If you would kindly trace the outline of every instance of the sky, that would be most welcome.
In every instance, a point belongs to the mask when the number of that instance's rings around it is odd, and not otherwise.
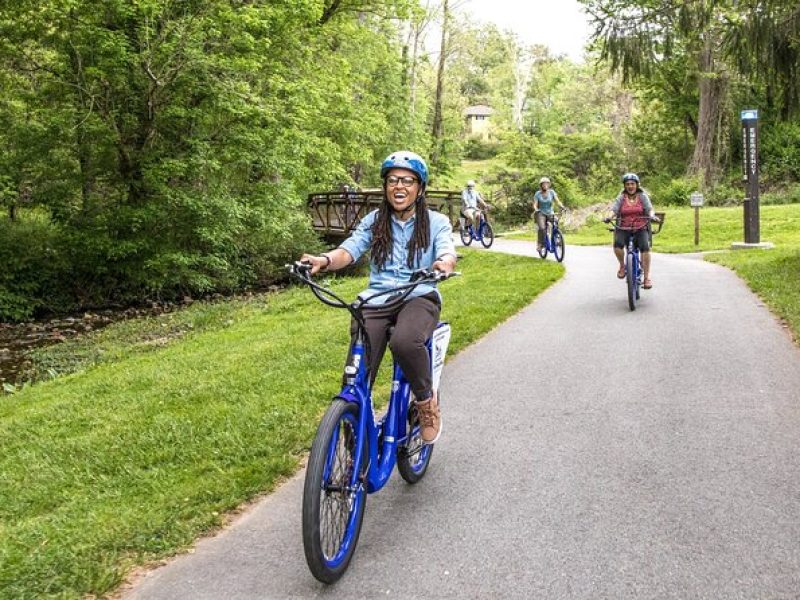
[[[478,21],[495,23],[501,30],[509,29],[517,33],[523,42],[529,44],[540,44],[548,46],[554,54],[565,54],[576,62],[583,62],[583,47],[588,39],[591,31],[587,17],[576,0],[461,0],[458,4],[460,12],[471,13]]]

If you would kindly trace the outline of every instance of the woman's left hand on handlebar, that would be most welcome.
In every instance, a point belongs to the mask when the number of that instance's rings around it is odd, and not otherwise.
[[[431,269],[438,271],[448,274],[454,271],[455,265],[455,260],[447,256],[435,261],[432,265]]]

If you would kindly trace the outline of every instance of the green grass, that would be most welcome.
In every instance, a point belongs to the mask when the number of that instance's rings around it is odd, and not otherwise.
[[[771,250],[732,251],[706,256],[706,259],[733,269],[767,304],[775,314],[782,318],[791,329],[795,340],[800,340],[800,230],[796,235],[796,242],[790,247]]]
[[[491,189],[483,181],[489,173],[496,170],[502,165],[502,161],[498,157],[484,160],[463,160],[460,165],[450,173],[439,176],[433,182],[433,188],[438,189],[452,189],[461,190],[466,186],[466,182],[471,179],[476,181],[478,190],[484,194],[488,193]]]
[[[663,208],[666,216],[662,231],[654,239],[654,250],[658,252],[675,253],[728,249],[733,241],[743,241],[743,208],[700,208],[700,246],[694,246],[694,208]],[[800,228],[800,204],[761,206],[761,239],[780,245],[791,244],[797,241]],[[612,235],[603,222],[593,222],[575,232],[566,232],[565,237],[568,244],[585,245],[597,245],[610,244]],[[656,207],[656,211],[661,211],[661,207]]]
[[[306,289],[294,288],[258,301],[232,303],[231,307],[193,308],[214,313],[198,328],[188,328],[155,344],[125,348],[126,341],[150,336],[107,332],[105,358],[70,364],[84,370],[22,389],[18,393],[0,398],[0,589],[3,598],[80,597],[105,594],[116,588],[133,566],[176,553],[223,522],[225,513],[274,486],[295,471],[312,438],[320,416],[337,388],[348,340],[348,315],[319,304]],[[442,284],[445,301],[443,316],[453,324],[450,356],[519,310],[564,273],[559,264],[464,249],[459,268],[465,275]],[[345,297],[353,297],[366,283],[361,279],[335,279],[332,284]]]

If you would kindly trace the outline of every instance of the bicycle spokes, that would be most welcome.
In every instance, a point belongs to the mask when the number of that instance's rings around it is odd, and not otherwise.
[[[352,422],[342,420],[331,442],[325,476],[320,491],[320,533],[322,550],[327,560],[333,560],[340,554],[350,518],[350,514],[354,504],[356,490],[351,486],[355,457],[355,434]]]

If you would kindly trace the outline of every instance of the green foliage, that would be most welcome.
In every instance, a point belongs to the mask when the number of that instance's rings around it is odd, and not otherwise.
[[[695,178],[684,177],[682,178],[670,179],[665,184],[660,186],[656,181],[653,185],[647,184],[646,187],[651,196],[652,200],[660,205],[686,207],[689,203],[689,199],[692,193],[696,192],[700,189],[698,180]]]
[[[406,99],[405,67],[400,58],[396,17],[407,15],[411,2],[358,0],[324,7],[314,0],[243,3],[215,0],[127,2],[78,0],[70,3],[22,0],[0,8],[0,79],[5,95],[0,105],[0,207],[22,214],[40,206],[54,226],[60,245],[59,260],[39,270],[38,259],[14,260],[6,272],[0,319],[17,319],[60,307],[238,289],[271,279],[287,259],[315,246],[304,207],[306,193],[355,179],[374,184],[379,160],[396,147],[419,147],[412,138],[413,120]],[[33,253],[47,242],[48,226],[34,231]],[[44,291],[53,292],[58,301],[44,300]]]
[[[500,150],[500,144],[495,141],[487,141],[476,138],[470,138],[465,145],[464,152],[466,159],[473,160],[485,160],[493,158],[497,155]]]
[[[10,223],[6,218],[0,217],[0,263],[3,267],[0,271],[0,320],[10,320],[19,321],[31,318],[37,310],[48,309],[53,310],[71,308],[64,296],[63,287],[67,283],[66,278],[68,266],[64,252],[63,239],[58,229],[42,219],[29,219]]]
[[[669,102],[663,102],[660,98],[647,99],[652,90],[648,90],[636,105],[634,113],[630,121],[624,125],[624,155],[628,165],[636,166],[634,170],[643,174],[656,176],[660,178],[673,177],[682,177],[686,170],[686,165],[693,151],[694,139],[685,126],[685,116],[691,112],[684,106],[676,106]]]
[[[556,132],[541,136],[522,135],[516,136],[511,140],[503,157],[506,163],[515,169],[499,177],[507,194],[513,199],[509,204],[505,220],[511,224],[525,222],[531,217],[530,204],[541,177],[546,176],[550,178],[557,193],[566,206],[574,208],[609,199],[620,188],[617,182],[621,171],[619,160],[620,150],[608,131],[598,129],[590,132],[560,133]]]
[[[772,123],[768,126],[762,126],[760,130],[760,153],[762,161],[762,171],[767,182],[800,182],[800,122],[795,121],[784,123]]]

